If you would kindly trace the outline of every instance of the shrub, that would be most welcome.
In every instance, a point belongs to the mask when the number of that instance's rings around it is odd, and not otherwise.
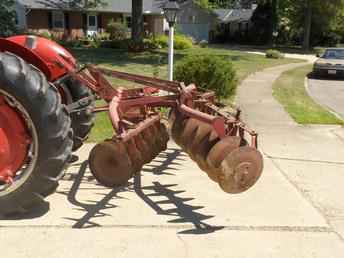
[[[159,44],[160,43],[156,41],[154,37],[151,37],[143,39],[143,41],[145,49],[158,49],[163,47]]]
[[[167,48],[168,46],[168,36],[164,35],[159,35],[155,37],[153,38],[155,39],[153,39],[155,43],[156,44],[160,46],[162,48]]]
[[[48,39],[52,39],[53,38],[52,34],[48,31],[42,31],[38,33],[37,32],[37,36],[38,36]]]
[[[183,35],[176,35],[174,39],[174,48],[178,50],[182,50],[192,48],[193,44],[191,39],[190,38]]]
[[[191,39],[190,38],[183,35],[178,35],[180,34],[176,35],[175,34],[174,43],[174,49],[181,50],[192,48],[193,44]],[[158,47],[156,48],[167,48],[169,39],[168,36],[164,35],[160,35],[153,38],[154,45]]]
[[[92,48],[97,48],[101,47],[101,43],[102,43],[100,39],[96,37],[93,37],[89,43],[89,46]]]
[[[106,30],[107,33],[109,33],[109,36],[111,40],[122,40],[127,38],[127,34],[128,30],[125,24],[119,22],[115,22],[112,18],[108,24]]]
[[[269,49],[271,50],[267,50],[266,55],[267,58],[276,59],[280,59],[284,58],[284,55],[280,52],[277,50]]]
[[[187,84],[195,83],[198,87],[215,91],[217,97],[222,98],[226,98],[234,94],[236,87],[238,82],[236,78],[236,72],[231,62],[221,57],[209,55],[199,56],[191,55],[185,57],[177,63],[174,70],[175,74],[175,80],[183,82]]]
[[[202,48],[207,48],[208,46],[208,41],[204,40],[203,40],[199,42],[199,46]]]

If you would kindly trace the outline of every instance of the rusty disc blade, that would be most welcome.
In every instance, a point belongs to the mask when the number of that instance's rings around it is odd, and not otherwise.
[[[197,144],[193,145],[191,151],[196,161],[200,160],[204,162],[205,166],[208,167],[207,158],[210,151],[220,140],[217,134],[214,130],[212,130],[202,139]]]
[[[154,135],[155,144],[160,153],[162,150],[163,141],[162,134],[161,134],[159,122],[152,125],[152,131]]]
[[[208,164],[207,159],[208,154],[213,146],[219,141],[218,135],[217,135],[215,131],[211,130],[212,131],[202,139],[197,145],[198,146],[193,146],[193,158],[197,163],[200,168],[205,172],[206,172],[210,179],[216,182],[218,182],[217,175],[218,174],[216,170]]]
[[[143,158],[141,153],[138,149],[135,143],[135,141],[136,140],[132,139],[125,143],[125,144],[127,151],[128,154],[132,165],[134,175],[135,174],[141,171],[142,167],[144,164]]]
[[[153,128],[151,127],[149,127],[143,131],[142,134],[143,140],[148,144],[149,148],[149,152],[151,156],[151,160],[153,160],[160,152],[159,148],[156,145],[156,135],[154,135]]]
[[[218,142],[210,151],[207,157],[207,161],[210,166],[214,168],[219,168],[222,162],[228,154],[229,154],[236,149],[240,147],[241,139],[239,136],[227,136]]]
[[[140,152],[142,157],[143,163],[146,164],[150,162],[151,162],[151,151],[149,146],[147,142],[145,141],[144,140],[141,134],[139,134],[133,139],[135,139],[135,143],[137,147],[137,148]]]
[[[204,123],[200,123],[194,138],[190,140],[191,144],[189,145],[187,150],[191,157],[195,160],[195,156],[199,153],[202,152],[206,152],[209,146],[210,142],[209,143],[209,138],[212,132],[212,127],[209,125]],[[206,148],[202,150],[201,148]],[[210,147],[208,151],[209,153],[210,149]]]
[[[160,149],[161,151],[165,151],[167,148],[167,144],[169,140],[169,135],[166,127],[163,123],[159,122],[157,125],[158,130],[161,141],[160,142]]]
[[[234,194],[241,193],[248,190],[250,188],[257,182],[261,175],[263,170],[263,158],[260,152],[253,148],[247,146],[241,147],[235,150],[225,158],[221,165],[221,169],[218,177],[219,181],[219,184],[223,191]]]
[[[150,131],[152,139],[152,147],[154,158],[158,156],[158,154],[163,150],[161,149],[162,141],[161,136],[156,124],[153,124],[151,127],[147,128]]]
[[[172,138],[180,147],[181,143],[181,139],[180,139],[186,122],[187,120],[181,113],[177,111],[173,111],[170,117],[171,119],[169,120],[174,122],[169,124],[170,128],[170,133],[172,137]]]
[[[187,121],[181,135],[181,145],[183,149],[187,152],[187,151],[189,147],[192,143],[193,139],[196,135],[198,128],[201,124],[201,122],[193,118],[191,118],[187,120]]]
[[[99,183],[107,187],[112,187],[125,185],[131,177],[133,173],[131,162],[127,153],[127,151],[123,143],[119,142],[106,141],[96,145],[92,150],[89,157],[89,161],[90,169],[93,175]]]

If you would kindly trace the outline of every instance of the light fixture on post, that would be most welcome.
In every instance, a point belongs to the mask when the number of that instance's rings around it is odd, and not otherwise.
[[[168,71],[168,79],[173,82],[173,66],[174,46],[174,26],[177,20],[177,14],[180,9],[179,4],[175,1],[168,1],[163,8],[165,18],[167,21],[169,25],[169,44]]]

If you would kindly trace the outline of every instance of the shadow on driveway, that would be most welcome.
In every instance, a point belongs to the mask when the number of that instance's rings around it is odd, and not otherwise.
[[[179,234],[205,234],[214,232],[224,227],[215,227],[203,222],[213,216],[203,214],[199,212],[205,206],[193,206],[186,203],[196,198],[188,197],[179,197],[179,195],[186,192],[183,190],[174,190],[173,188],[179,186],[176,184],[163,184],[153,180],[152,185],[142,186],[141,174],[137,174],[134,178],[134,184],[129,184],[124,187],[114,188],[99,201],[93,204],[87,204],[77,200],[77,194],[83,181],[89,182],[94,180],[93,176],[88,178],[85,174],[88,164],[87,160],[81,164],[79,172],[70,178],[73,182],[71,189],[67,191],[61,191],[57,193],[66,195],[69,202],[86,212],[80,219],[67,217],[64,219],[76,221],[72,228],[84,228],[101,227],[101,225],[92,221],[93,218],[111,216],[104,211],[115,208],[118,206],[108,203],[113,199],[123,198],[118,196],[118,193],[126,191],[135,191],[138,197],[142,200],[159,215],[171,216],[173,218],[167,223],[191,223],[194,228],[181,231]],[[169,148],[167,152],[161,153],[159,156],[163,161],[155,161],[158,165],[149,164],[141,173],[151,173],[155,175],[162,175],[175,176],[175,174],[166,170],[175,171],[179,169],[170,167],[172,165],[180,165],[177,160],[184,160],[185,155],[178,149]],[[154,201],[154,197],[158,197],[160,201]],[[164,205],[168,205],[169,208],[164,208]],[[162,196],[165,200],[161,201]]]

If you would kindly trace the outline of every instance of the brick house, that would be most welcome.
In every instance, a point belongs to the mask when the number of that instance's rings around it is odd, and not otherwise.
[[[18,25],[21,29],[34,32],[41,32],[48,31],[58,37],[78,38],[93,35],[105,31],[107,25],[111,19],[120,22],[126,21],[130,29],[131,23],[131,0],[107,0],[106,5],[98,7],[95,9],[86,11],[77,6],[70,0],[16,0],[16,7],[19,24]],[[145,30],[154,34],[162,34],[168,27],[163,16],[162,9],[156,4],[155,0],[143,0],[144,20]]]

